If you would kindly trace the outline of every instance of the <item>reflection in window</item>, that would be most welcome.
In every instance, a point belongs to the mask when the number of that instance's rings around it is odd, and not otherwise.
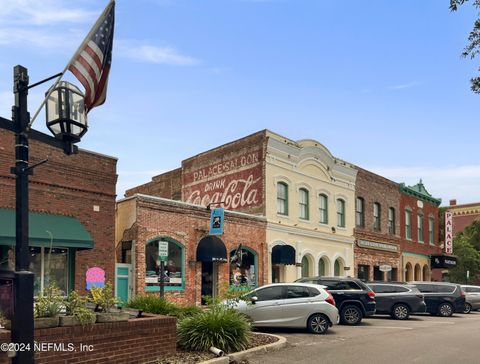
[[[337,226],[340,227],[345,227],[345,201],[341,199],[337,199]]]
[[[365,225],[364,206],[364,199],[360,197],[357,197],[356,202],[356,226],[358,227],[362,227],[362,229]]]
[[[319,209],[320,219],[320,223],[325,224],[329,223],[328,222],[328,198],[326,195],[322,194],[320,194],[319,197]]]
[[[255,254],[249,250],[244,248],[236,250],[232,250],[230,253],[230,284],[234,286],[246,285],[250,286],[255,287],[256,285],[257,268],[255,262]]]
[[[288,215],[288,185],[285,183],[281,182],[277,184],[277,213],[283,215]]]
[[[300,218],[303,219],[308,220],[309,218],[309,192],[305,188],[301,188],[299,191],[299,200]]]
[[[146,244],[145,251],[146,274],[145,279],[145,285],[148,287],[159,287],[158,281],[160,272],[159,241],[168,241],[168,256],[164,264],[164,281],[166,287],[182,287],[183,281],[183,271],[184,269],[182,255],[182,246],[171,239],[162,238],[162,239],[153,241]]]
[[[301,271],[302,277],[309,277],[309,261],[307,257],[305,256],[304,256],[301,263],[302,265],[302,269]]]

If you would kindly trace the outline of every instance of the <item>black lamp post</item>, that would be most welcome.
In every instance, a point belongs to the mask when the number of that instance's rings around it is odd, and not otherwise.
[[[66,82],[60,82],[48,93],[47,108],[47,125],[54,134],[55,138],[34,130],[30,129],[30,117],[27,106],[28,89],[36,86],[60,75],[58,74],[29,86],[28,70],[21,66],[14,66],[14,86],[15,104],[12,109],[12,121],[0,117],[0,128],[15,132],[15,166],[10,170],[16,177],[16,226],[14,312],[12,323],[11,339],[13,343],[20,344],[19,348],[28,348],[28,350],[17,351],[13,359],[13,363],[22,364],[34,363],[34,323],[33,319],[34,293],[33,283],[34,275],[29,269],[30,258],[29,253],[29,237],[28,177],[33,174],[33,168],[48,161],[47,159],[29,167],[29,138],[63,149],[67,155],[78,153],[78,148],[72,144],[78,142],[87,129],[86,117],[82,94],[78,88]]]

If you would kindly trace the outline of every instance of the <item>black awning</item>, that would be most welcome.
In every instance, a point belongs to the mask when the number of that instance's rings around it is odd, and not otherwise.
[[[227,253],[226,248],[222,240],[215,236],[210,235],[201,239],[198,244],[196,253],[196,257],[197,261],[208,262],[216,261],[225,262],[227,261]]]
[[[277,245],[273,247],[272,252],[272,264],[280,264],[293,265],[296,263],[295,260],[295,250],[292,246],[288,245]]]
[[[457,257],[453,256],[443,255],[432,255],[431,258],[431,268],[451,268],[456,266],[457,264]]]

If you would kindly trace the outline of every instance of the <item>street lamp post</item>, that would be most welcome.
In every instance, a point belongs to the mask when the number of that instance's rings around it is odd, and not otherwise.
[[[29,253],[29,209],[28,190],[29,176],[33,174],[33,168],[47,161],[47,159],[29,167],[29,137],[39,141],[61,149],[68,155],[78,153],[78,148],[72,144],[78,142],[87,129],[86,116],[83,102],[83,96],[78,88],[65,82],[61,82],[48,93],[47,112],[47,125],[54,134],[55,138],[30,129],[30,117],[27,106],[28,89],[52,79],[54,76],[29,86],[28,70],[24,67],[17,65],[14,69],[14,87],[15,103],[12,109],[12,121],[0,118],[0,128],[15,132],[15,166],[10,170],[16,177],[16,225],[14,311],[12,320],[11,341],[17,345],[19,349],[13,358],[13,364],[27,364],[34,363],[34,318],[33,314],[34,300],[34,274],[29,271],[30,258]]]

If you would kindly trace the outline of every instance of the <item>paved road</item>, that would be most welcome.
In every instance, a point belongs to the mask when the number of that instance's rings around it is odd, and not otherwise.
[[[276,333],[287,338],[288,343],[287,347],[279,351],[259,355],[254,358],[248,358],[251,364],[284,363],[335,364],[350,363],[361,364],[366,363],[370,364],[383,363],[393,364],[398,363],[432,363],[436,364],[447,363],[480,364],[480,312],[473,312],[468,315],[455,315],[449,318],[443,318],[426,315],[413,316],[407,321],[392,320],[387,316],[380,316],[363,320],[361,324],[353,327],[338,325],[330,329],[327,335],[313,335],[300,330],[270,330],[266,332]]]

